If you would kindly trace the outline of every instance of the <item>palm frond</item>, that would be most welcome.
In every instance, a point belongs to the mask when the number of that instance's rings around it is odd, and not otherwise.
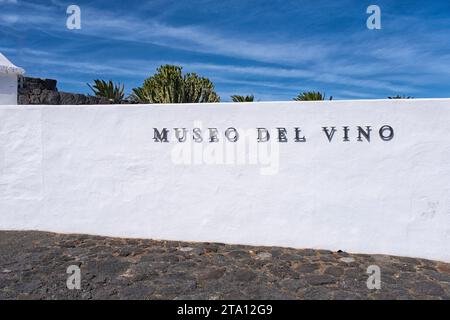
[[[293,99],[296,101],[319,101],[326,100],[326,96],[324,92],[323,95],[321,92],[311,91],[306,91],[308,92],[303,92],[298,95],[298,96]],[[329,99],[330,100],[334,99],[333,98],[332,95]]]
[[[124,96],[124,85],[119,84],[115,84],[110,80],[107,82],[103,80],[95,79],[93,85],[87,84],[89,87],[97,97],[103,97],[108,99],[114,103],[119,103],[123,100]]]
[[[231,98],[233,102],[253,102],[254,100],[254,96],[252,95],[243,96],[241,95],[232,95]]]

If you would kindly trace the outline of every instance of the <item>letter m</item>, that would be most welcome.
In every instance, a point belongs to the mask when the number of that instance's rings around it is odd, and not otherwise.
[[[154,138],[153,138],[155,142],[169,142],[168,139],[168,134],[169,130],[167,128],[163,128],[162,132],[161,132],[156,128],[154,128]]]

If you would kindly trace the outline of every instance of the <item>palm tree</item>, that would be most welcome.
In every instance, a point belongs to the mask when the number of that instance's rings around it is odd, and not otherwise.
[[[319,92],[311,91],[307,91],[309,92],[305,92],[301,93],[296,97],[292,100],[299,101],[317,101],[326,100],[326,95]],[[329,99],[330,100],[334,99],[333,98],[332,95]]]
[[[232,95],[231,98],[233,102],[253,102],[254,100],[254,96],[252,95],[243,96],[241,95]]]
[[[94,85],[87,84],[91,89],[94,93],[96,97],[104,97],[108,99],[114,103],[119,103],[123,100],[124,96],[124,86],[120,84],[114,84],[111,80],[107,82],[106,81],[97,79],[98,80],[94,80]]]
[[[388,99],[414,99],[414,97],[408,96],[402,95],[404,96],[397,95],[395,96],[389,96]]]

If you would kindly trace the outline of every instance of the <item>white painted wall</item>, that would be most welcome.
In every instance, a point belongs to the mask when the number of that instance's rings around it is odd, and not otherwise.
[[[392,254],[450,261],[450,100],[381,100],[377,101],[354,101],[192,105],[124,106],[0,106],[0,229],[32,229],[117,236],[196,241],[215,241],[231,243],[318,248],[354,252]],[[156,143],[152,140],[154,127],[193,127],[201,121],[203,128],[216,127],[223,130],[230,126],[238,128],[275,127],[301,127],[307,139],[306,143],[292,142],[292,131],[288,132],[289,143],[272,145],[279,151],[278,170],[264,171],[265,165],[251,165],[177,164],[174,155],[180,143]],[[396,130],[394,139],[387,142],[374,137],[370,143],[356,141],[352,132],[351,141],[345,143],[339,140],[329,143],[321,130],[322,126],[347,126],[370,125],[376,128],[388,124]],[[207,149],[209,144],[196,144]]]
[[[0,105],[17,105],[17,94],[18,78],[17,74],[4,74],[0,73]]]

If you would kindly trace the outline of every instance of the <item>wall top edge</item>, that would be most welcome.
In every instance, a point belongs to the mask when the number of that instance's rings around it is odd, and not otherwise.
[[[303,106],[316,104],[323,105],[355,105],[356,108],[358,104],[370,105],[371,104],[389,104],[397,106],[407,105],[411,106],[422,105],[425,103],[448,103],[450,107],[450,98],[428,98],[424,99],[372,99],[350,100],[317,101],[275,101],[253,102],[231,102],[209,103],[194,103],[172,104],[122,104],[90,105],[0,105],[0,108],[19,108],[23,109],[38,108],[88,108],[86,107],[94,108],[98,107],[107,108],[126,108],[133,107],[137,108],[142,107],[153,107],[157,108],[162,107],[180,107],[180,108],[189,106],[194,107],[212,107],[221,105],[222,107],[224,105],[232,107],[254,105],[286,105],[303,105]]]

